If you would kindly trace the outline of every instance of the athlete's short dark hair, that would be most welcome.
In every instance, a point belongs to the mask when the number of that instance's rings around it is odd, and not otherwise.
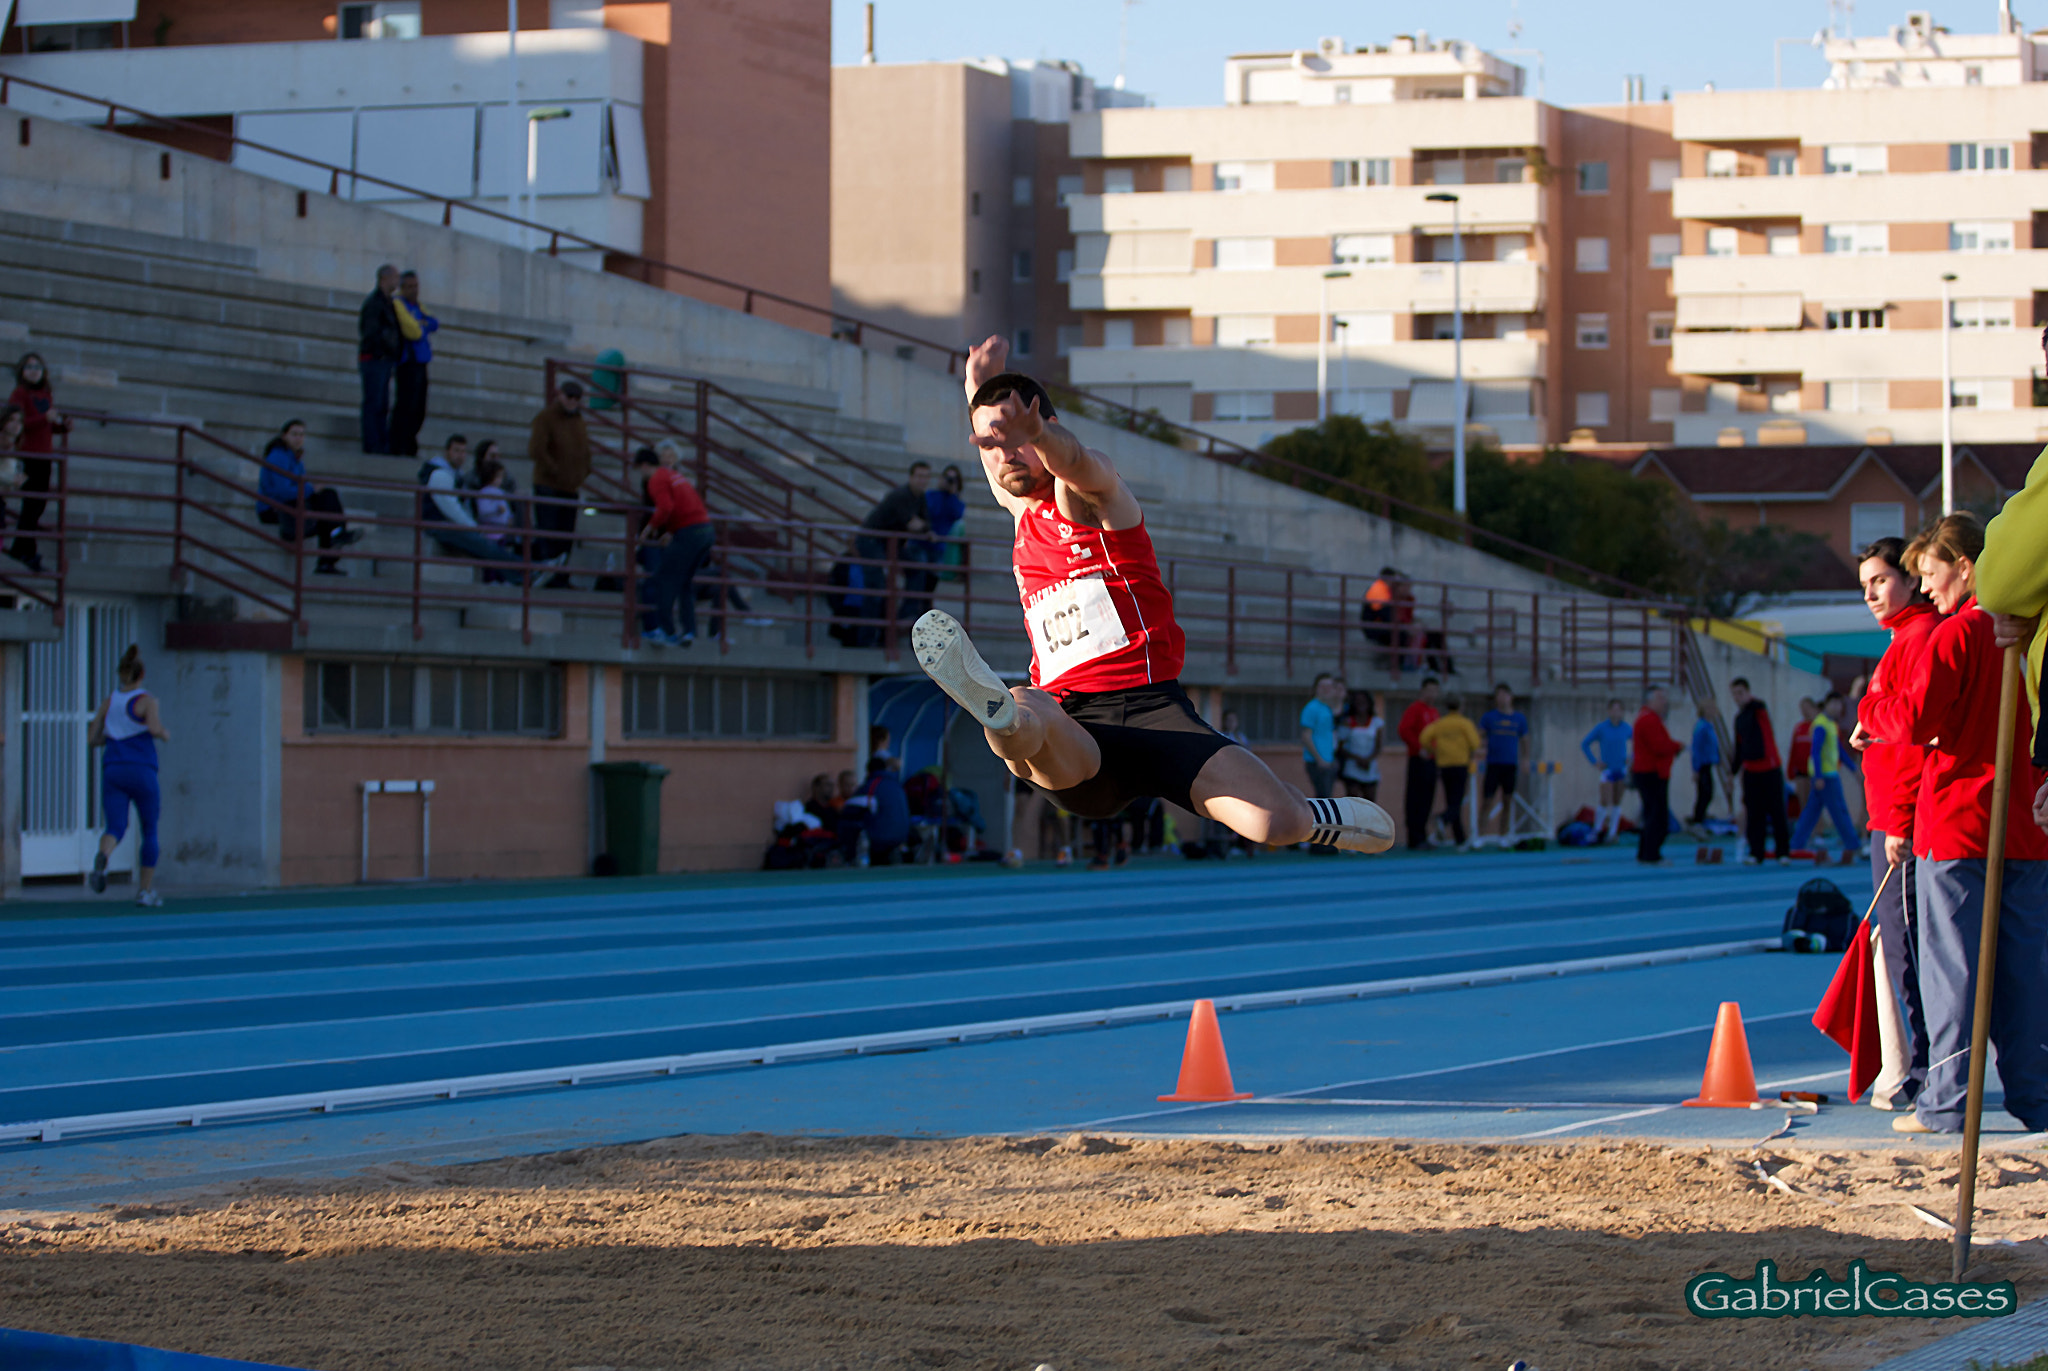
[[[1427,676],[1419,683],[1423,688],[1432,685],[1441,685],[1440,680],[1434,676]]]
[[[1005,372],[991,378],[978,388],[970,402],[970,413],[980,408],[996,405],[1009,396],[1016,395],[1026,404],[1036,399],[1040,416],[1048,420],[1056,418],[1056,413],[1049,395],[1040,383],[1023,373]]]

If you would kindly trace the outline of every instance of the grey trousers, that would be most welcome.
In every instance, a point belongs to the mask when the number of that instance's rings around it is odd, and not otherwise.
[[[1929,1065],[1915,1111],[1923,1122],[1941,1132],[1959,1132],[1963,1129],[1986,863],[1975,859],[1917,861],[1918,973],[1929,1038]],[[2006,861],[1988,1040],[2004,1095],[2004,1109],[2032,1131],[2048,1130],[2048,861]]]

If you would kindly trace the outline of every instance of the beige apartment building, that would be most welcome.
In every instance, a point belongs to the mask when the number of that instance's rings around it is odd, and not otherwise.
[[[1009,338],[1017,362],[1050,379],[1064,380],[1066,350],[1080,340],[1080,318],[1067,299],[1076,242],[1067,221],[1067,201],[1082,191],[1081,166],[1069,150],[1068,121],[1079,113],[1143,102],[1133,93],[1099,87],[1073,63],[987,61],[841,65],[832,76],[831,268],[835,309],[936,341],[964,347],[997,332]]]
[[[2048,33],[1950,34],[1918,11],[1884,36],[1827,43],[1830,75],[1824,89],[1685,94],[1674,100],[1673,132],[1681,142],[1682,174],[1672,194],[1685,242],[1674,273],[1677,318],[1671,358],[1685,391],[1678,442],[1928,443],[1940,439],[1943,324],[1947,322],[1954,435],[1958,442],[2037,441],[2043,432],[2036,396],[2043,355],[2035,334],[2048,294],[2048,115]]]
[[[1448,443],[1452,418],[1452,204],[1431,196],[1458,196],[1469,424],[1507,446],[1570,442],[1641,445],[1928,442],[1940,437],[1942,276],[1951,275],[1948,317],[1957,442],[2034,441],[2037,299],[2048,301],[2048,253],[2036,253],[2036,219],[2047,214],[2048,53],[2019,31],[1956,37],[1917,14],[1886,36],[1827,43],[1832,74],[1822,90],[1710,92],[1562,110],[1525,97],[1520,69],[1470,44],[1418,35],[1359,50],[1328,38],[1311,50],[1229,58],[1221,108],[1108,110],[1074,118],[1070,133],[1086,191],[1070,207],[1077,252],[1070,300],[1081,315],[1084,343],[1070,358],[1074,382],[1253,445],[1330,410],[1392,421]]]

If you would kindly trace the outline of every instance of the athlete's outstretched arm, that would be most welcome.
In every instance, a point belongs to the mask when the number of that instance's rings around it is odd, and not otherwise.
[[[965,390],[970,401],[985,382],[1006,370],[1009,347],[1007,340],[1001,334],[994,334],[970,350],[965,369]]]

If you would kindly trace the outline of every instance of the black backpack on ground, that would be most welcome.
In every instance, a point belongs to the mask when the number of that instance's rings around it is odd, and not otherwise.
[[[1839,887],[1827,879],[1816,878],[1800,886],[1793,906],[1785,913],[1783,933],[1805,932],[1824,936],[1828,952],[1846,951],[1854,925],[1853,906]]]

